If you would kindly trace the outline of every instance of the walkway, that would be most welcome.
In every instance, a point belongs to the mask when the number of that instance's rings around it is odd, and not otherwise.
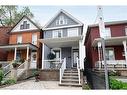
[[[43,81],[35,82],[34,80],[30,80],[25,82],[24,82],[10,86],[4,88],[0,88],[0,90],[36,90],[51,89],[63,89],[67,90],[65,89],[72,90],[80,90],[83,88],[79,87],[71,87],[59,86],[58,83],[60,82],[56,81]]]

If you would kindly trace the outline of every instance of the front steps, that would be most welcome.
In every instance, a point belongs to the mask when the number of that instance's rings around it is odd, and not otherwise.
[[[80,87],[83,85],[79,84],[79,80],[78,71],[77,69],[66,69],[64,72],[61,82],[62,83],[58,85],[63,86],[71,86]]]

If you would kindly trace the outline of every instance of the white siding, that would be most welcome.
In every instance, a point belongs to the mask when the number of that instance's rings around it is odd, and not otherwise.
[[[68,30],[67,28],[68,37],[78,36],[78,28],[69,28]]]

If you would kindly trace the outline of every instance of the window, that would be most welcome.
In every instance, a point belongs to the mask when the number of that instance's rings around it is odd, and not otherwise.
[[[107,48],[106,51],[106,60],[115,60],[114,49],[112,48]]]
[[[20,29],[22,30],[23,29],[29,29],[30,28],[30,24],[27,24],[27,21],[24,21],[22,25],[20,25]]]
[[[125,34],[127,37],[127,25],[125,28]]]
[[[71,28],[67,30],[68,34],[68,37],[78,36],[78,28]]]
[[[62,37],[62,30],[57,30],[53,31],[53,38],[58,38]]]
[[[110,38],[111,36],[111,32],[110,28],[105,28],[105,32],[103,33],[103,37],[106,38]]]
[[[16,60],[20,60],[21,58],[21,51],[18,50],[16,54]]]
[[[61,15],[61,17],[60,15],[58,20],[56,20],[56,25],[62,25],[67,24],[67,19],[63,18],[65,17]]]
[[[17,42],[18,44],[22,43],[22,35],[18,35],[17,38]]]
[[[37,34],[32,34],[32,44],[37,45]]]

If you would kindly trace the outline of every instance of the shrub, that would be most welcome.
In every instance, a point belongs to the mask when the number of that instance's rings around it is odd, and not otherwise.
[[[5,85],[6,84],[16,84],[16,80],[14,79],[9,79],[5,80],[3,84]]]
[[[127,83],[121,81],[115,80],[117,79],[110,78],[110,82],[109,80],[110,85],[110,89],[127,89]]]
[[[4,74],[2,69],[0,69],[0,86],[1,84],[2,79],[3,81]]]

